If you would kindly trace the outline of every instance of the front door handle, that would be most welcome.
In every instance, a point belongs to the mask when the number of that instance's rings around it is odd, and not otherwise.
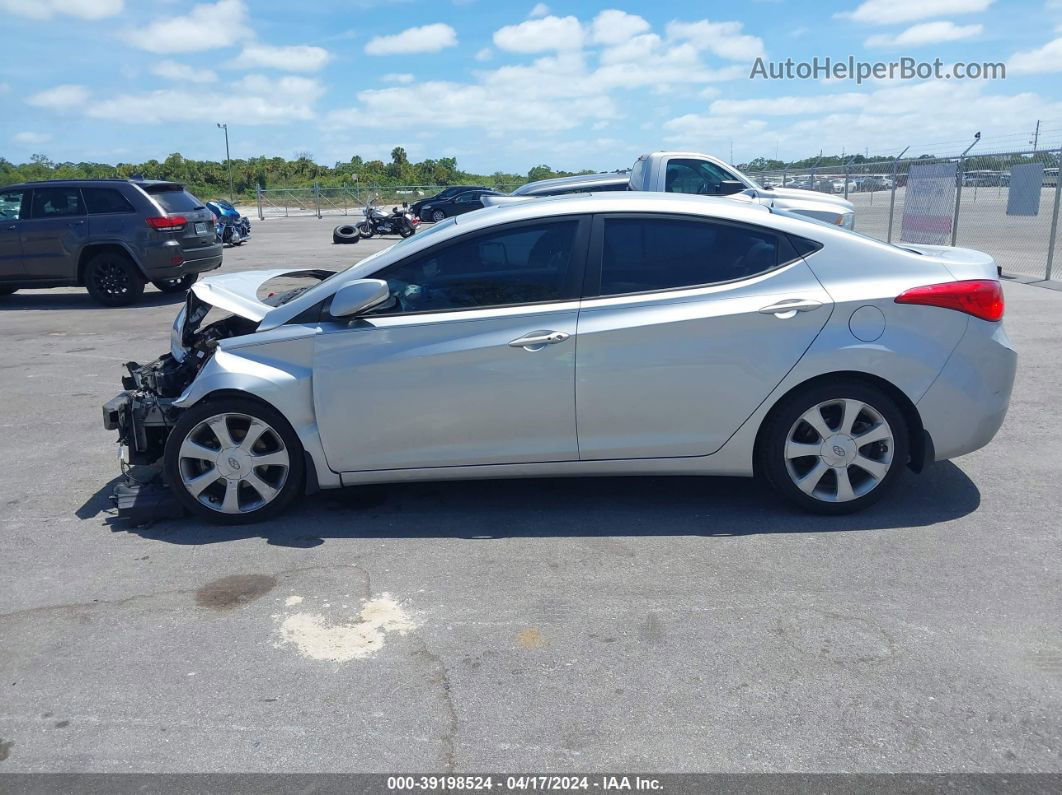
[[[819,301],[811,299],[788,299],[763,307],[758,311],[763,314],[772,314],[781,319],[788,319],[793,317],[799,312],[803,312],[812,311],[821,307],[823,304]]]
[[[531,332],[529,334],[508,343],[510,347],[523,348],[532,351],[540,350],[546,346],[563,342],[570,338],[570,334],[560,331],[552,331],[544,330]]]

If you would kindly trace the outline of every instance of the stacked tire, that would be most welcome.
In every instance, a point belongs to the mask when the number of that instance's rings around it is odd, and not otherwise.
[[[333,231],[333,244],[346,244],[357,243],[361,237],[357,228],[351,224],[342,224],[335,227]]]

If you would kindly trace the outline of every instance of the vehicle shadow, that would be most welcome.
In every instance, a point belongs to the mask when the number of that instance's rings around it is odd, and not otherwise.
[[[86,291],[60,292],[53,290],[34,290],[20,291],[10,295],[0,296],[0,312],[7,311],[52,309],[61,310],[79,310],[126,311],[177,304],[185,301],[186,293],[165,293],[149,287],[139,301],[131,305],[120,307],[108,307],[95,302]]]
[[[313,547],[335,538],[469,538],[620,536],[688,536],[725,537],[764,534],[872,531],[928,526],[966,516],[978,508],[981,494],[975,484],[952,462],[935,464],[920,476],[907,473],[890,496],[864,512],[845,516],[818,516],[787,507],[755,480],[739,478],[680,477],[591,478],[436,482],[357,487],[323,492],[296,503],[281,518],[238,528],[213,525],[188,516],[162,519],[138,528],[125,520],[109,519],[107,523],[115,532],[131,532],[153,540],[182,545],[201,545],[259,537],[276,546]],[[110,485],[93,496],[77,513],[81,518],[101,512]]]

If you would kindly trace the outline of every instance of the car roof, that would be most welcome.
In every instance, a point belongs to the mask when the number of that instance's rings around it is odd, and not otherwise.
[[[27,188],[43,186],[60,187],[66,186],[87,187],[125,184],[143,186],[164,185],[168,184],[183,187],[182,183],[169,180],[139,180],[123,178],[80,178],[78,179],[36,180],[0,186],[0,189],[8,189]]]
[[[693,214],[762,224],[771,213],[768,208],[755,202],[727,197],[717,197],[672,193],[624,191],[607,191],[599,193],[581,193],[539,197],[528,197],[522,201],[494,205],[455,218],[456,224],[467,231],[470,226],[491,226],[511,221],[532,219],[557,215],[617,212],[639,212]]]
[[[629,174],[611,172],[607,173],[590,174],[546,179],[528,183],[515,189],[511,195],[535,195],[542,192],[565,189],[573,189],[603,185],[614,185],[629,182]]]

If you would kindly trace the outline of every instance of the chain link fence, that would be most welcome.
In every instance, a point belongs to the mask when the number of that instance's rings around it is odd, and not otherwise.
[[[253,210],[261,221],[267,218],[298,216],[362,216],[366,203],[372,200],[381,208],[411,204],[421,199],[433,196],[448,186],[442,185],[405,185],[401,186],[357,185],[335,188],[315,185],[307,188],[260,189],[256,192],[256,206]],[[507,193],[518,187],[520,183],[494,186],[494,190]],[[243,213],[248,214],[245,206]]]
[[[795,188],[843,196],[855,205],[856,231],[884,241],[956,245],[990,252],[1005,273],[1047,280],[1062,273],[1062,237],[1059,232],[1060,196],[1059,164],[1062,160],[1062,149],[1018,151],[935,158],[922,158],[759,172],[749,174],[764,186]]]

